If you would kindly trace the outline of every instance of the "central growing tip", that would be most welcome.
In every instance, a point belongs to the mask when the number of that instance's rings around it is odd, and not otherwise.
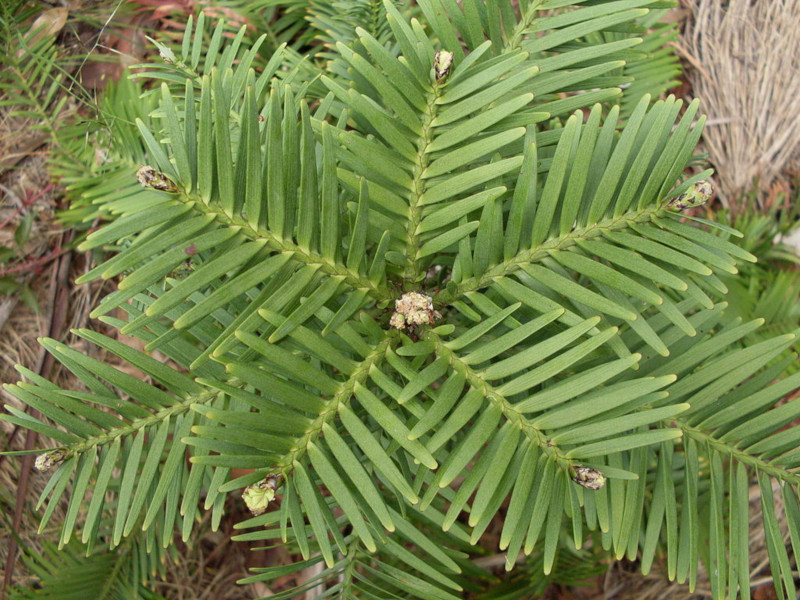
[[[434,324],[435,320],[442,316],[438,311],[434,310],[432,297],[418,292],[407,292],[395,301],[395,311],[390,320],[390,325],[395,328],[401,330],[407,327],[413,328],[422,325],[430,325]]]

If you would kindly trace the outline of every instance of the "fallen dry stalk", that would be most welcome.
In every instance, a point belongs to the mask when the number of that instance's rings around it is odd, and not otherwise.
[[[718,171],[722,199],[736,209],[736,197],[750,189],[756,179],[764,192],[792,158],[800,153],[800,19],[800,0],[683,0],[693,13],[687,24],[684,40],[687,52],[703,67],[691,75],[695,96],[703,99],[705,110],[715,125],[705,130],[704,137],[710,157]]]

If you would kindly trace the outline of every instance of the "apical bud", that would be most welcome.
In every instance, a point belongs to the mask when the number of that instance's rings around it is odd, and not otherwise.
[[[449,75],[454,57],[454,53],[442,50],[436,53],[434,60],[434,70],[437,82],[441,82]]]
[[[39,471],[45,472],[60,464],[72,454],[71,450],[64,448],[60,448],[38,455],[35,461],[34,467]]]
[[[176,64],[177,59],[173,51],[168,47],[159,44],[159,53],[162,60],[167,64]]]
[[[143,165],[137,172],[137,180],[142,187],[150,188],[175,194],[178,190],[177,185],[165,175],[149,165]]]
[[[710,199],[713,194],[713,187],[710,180],[704,180],[692,184],[687,191],[669,201],[668,208],[676,210],[682,210],[703,205]]]
[[[404,329],[406,325],[405,316],[397,312],[395,312],[390,319],[390,325],[397,329]]]
[[[395,301],[395,311],[390,320],[390,325],[395,328],[405,330],[406,326],[413,327],[424,324],[429,325],[434,324],[436,318],[441,318],[441,314],[434,310],[431,297],[417,292],[408,292]]]
[[[247,487],[243,492],[242,496],[248,508],[254,516],[258,516],[264,513],[268,505],[275,497],[275,491],[278,486],[280,475],[271,475],[258,482]]]
[[[584,466],[574,466],[572,469],[572,480],[583,487],[593,490],[598,490],[605,486],[606,478],[603,473],[596,469]]]

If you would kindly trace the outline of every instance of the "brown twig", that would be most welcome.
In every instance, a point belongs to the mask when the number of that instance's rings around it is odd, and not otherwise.
[[[73,231],[60,233],[56,248],[49,259],[59,258],[59,264],[51,273],[48,304],[47,308],[48,336],[56,338],[61,337],[67,316],[69,300],[69,273],[71,265],[71,251],[61,249],[72,241]],[[20,476],[17,488],[15,508],[12,527],[13,531],[18,534],[34,459],[34,454],[23,455],[20,470]],[[17,555],[18,545],[14,536],[9,542],[3,585],[0,591],[0,598],[6,599],[11,584]],[[42,348],[36,366],[36,372],[44,377],[48,377],[54,365],[54,358]],[[27,429],[24,450],[33,450],[37,440],[37,432]],[[39,416],[35,410],[31,409],[30,415],[35,418]]]
[[[7,148],[0,160],[0,176],[15,166],[22,160],[32,155],[43,145],[49,140],[49,134],[42,132],[34,132],[29,134],[16,148]]]
[[[43,265],[55,259],[64,254],[69,252],[69,249],[63,249],[59,246],[44,256],[6,269],[0,270],[0,277],[15,273],[28,272],[38,265]]]

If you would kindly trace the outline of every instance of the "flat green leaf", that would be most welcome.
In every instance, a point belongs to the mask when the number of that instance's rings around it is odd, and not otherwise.
[[[524,391],[554,377],[562,371],[599,347],[617,333],[616,328],[609,328],[591,337],[577,346],[533,369],[509,381],[498,388],[498,392],[508,396]],[[619,360],[628,362],[617,363],[618,367],[624,364],[628,367],[636,363],[639,355],[633,355]],[[541,393],[547,393],[549,398],[554,398],[551,392],[545,391]]]
[[[529,275],[542,284],[563,296],[606,314],[628,321],[636,319],[637,315],[616,303],[590,290],[569,278],[565,277],[537,264],[532,264],[522,267]]]
[[[62,547],[69,542],[80,509],[89,484],[89,481],[94,471],[97,454],[97,446],[95,445],[81,456],[76,470],[77,475],[74,481],[69,504],[62,528],[62,535],[59,544]]]
[[[600,385],[609,379],[630,368],[640,360],[641,355],[633,354],[627,357],[608,362],[558,382],[537,393],[516,405],[517,410],[524,412],[532,412],[541,411],[562,403]]]
[[[331,569],[335,563],[328,535],[327,521],[323,513],[330,510],[325,503],[321,501],[317,490],[313,483],[305,467],[296,461],[293,464],[294,480],[297,490],[298,496],[302,498],[303,505],[308,515],[310,524],[327,566]]]
[[[442,467],[438,484],[440,488],[446,487],[457,477],[461,474],[466,466],[476,455],[479,449],[492,434],[496,432],[496,427],[501,415],[499,408],[495,405],[490,405],[470,429],[468,434],[452,452]]]
[[[452,128],[439,135],[428,145],[427,152],[431,153],[441,151],[449,148],[475,136],[497,122],[527,105],[533,100],[533,94],[523,94],[482,113],[478,116]]]
[[[416,504],[419,499],[390,457],[386,453],[384,449],[364,424],[348,408],[344,407],[340,409],[340,416],[343,423],[365,455],[398,491],[412,504]]]
[[[643,446],[653,445],[664,441],[677,439],[683,435],[681,430],[669,429],[671,430],[654,430],[642,433],[633,434],[605,441],[590,443],[570,450],[565,454],[569,458],[589,458],[595,456],[607,455]]]
[[[144,464],[136,482],[136,491],[131,503],[123,534],[125,536],[129,535],[137,521],[154,481],[159,466],[163,459],[162,452],[166,444],[167,436],[170,430],[170,420],[168,416],[160,423],[153,439],[149,441]]]
[[[346,483],[342,480],[334,466],[321,450],[314,443],[309,443],[307,449],[312,465],[322,481],[334,497],[339,505],[347,516],[356,533],[370,552],[374,552],[378,549],[361,514],[361,510]]]
[[[422,205],[428,205],[438,203],[468,191],[477,186],[484,184],[519,168],[523,161],[523,157],[519,156],[500,160],[463,172],[457,173],[447,178],[442,182],[428,187],[418,201]]]
[[[462,392],[466,378],[466,374],[457,372],[450,376],[434,395],[429,390],[428,395],[433,395],[433,403],[425,413],[411,429],[409,433],[409,439],[417,439],[430,430],[439,423],[449,414]]]
[[[585,444],[594,440],[611,436],[634,429],[643,425],[649,425],[673,417],[686,411],[690,408],[690,404],[677,404],[672,406],[649,410],[640,411],[626,416],[590,424],[585,426],[572,428],[564,433],[555,435],[550,438],[554,444],[571,444],[578,443]]]
[[[355,394],[361,404],[382,427],[387,433],[421,463],[431,469],[437,469],[438,463],[422,444],[409,438],[409,430],[395,414],[373,394],[361,385],[356,385]]]
[[[441,252],[449,247],[454,245],[467,236],[478,229],[480,224],[477,220],[462,225],[443,233],[423,244],[417,253],[417,259],[432,255]]]
[[[562,315],[563,311],[558,309],[539,316],[519,327],[477,348],[469,353],[462,359],[465,364],[472,365],[480,364],[493,358],[520,343]],[[488,330],[490,322],[499,323],[502,319],[498,318],[507,311],[510,315],[510,310],[506,309],[506,311],[502,311],[482,324]],[[505,365],[502,361],[491,366],[499,366],[499,369],[503,369]],[[509,361],[515,362],[517,357],[511,357]],[[474,330],[479,330],[479,326]]]
[[[386,530],[391,532],[395,531],[395,523],[385,503],[371,478],[361,463],[341,436],[330,425],[324,424],[323,431],[325,440],[341,467],[350,478],[359,494],[361,494],[375,513]]]
[[[577,325],[517,352],[509,358],[492,363],[483,373],[484,378],[490,381],[507,377],[526,369],[536,363],[543,361],[555,353],[563,349],[593,329],[601,320],[597,317],[592,317]],[[530,331],[529,326],[538,319],[535,319],[500,338],[489,343],[498,343],[502,340],[506,340],[516,334],[522,334],[524,328]],[[469,364],[471,359],[469,354],[464,360]],[[554,315],[555,311],[549,315],[555,318],[561,315]]]

